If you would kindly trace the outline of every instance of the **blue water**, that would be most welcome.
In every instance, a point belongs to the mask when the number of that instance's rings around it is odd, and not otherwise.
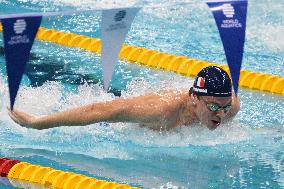
[[[201,126],[183,127],[167,132],[155,132],[130,123],[98,123],[83,127],[63,127],[40,131],[23,128],[12,122],[8,116],[5,108],[9,103],[6,82],[4,60],[0,50],[0,95],[1,99],[0,126],[0,155],[58,169],[79,173],[106,180],[126,183],[144,188],[170,188],[174,187],[196,189],[212,188],[216,189],[239,188],[257,189],[262,188],[284,188],[284,97],[250,90],[240,89],[241,109],[234,121],[217,129],[212,132]],[[135,19],[126,41],[129,44],[224,64],[225,58],[219,36],[212,16],[206,4],[196,0],[185,6],[178,5],[180,1],[142,1],[132,0],[115,2],[88,0],[83,3],[73,0],[68,1],[62,0],[27,1],[23,0],[0,0],[0,14],[10,13],[69,10],[108,7],[116,7],[125,5],[134,6],[140,5],[147,6],[140,11]],[[96,101],[103,101],[117,98],[114,94],[103,92],[101,85],[101,72],[100,57],[91,53],[36,41],[33,47],[31,60],[28,65],[16,103],[16,108],[38,115],[42,115]],[[268,73],[284,77],[284,45],[283,41],[284,23],[284,2],[277,0],[249,0],[247,28],[243,68],[254,71]],[[130,97],[165,88],[187,88],[192,85],[192,79],[120,61],[117,66],[112,84],[112,89],[117,89],[123,97]],[[44,18],[41,26],[100,38],[100,11],[93,14],[83,14],[68,16]],[[168,6],[161,8],[150,8],[157,5]],[[3,47],[2,34],[0,34],[0,46]],[[0,188],[9,187],[0,184]]]

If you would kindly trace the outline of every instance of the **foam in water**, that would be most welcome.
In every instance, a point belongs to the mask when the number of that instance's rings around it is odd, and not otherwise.
[[[284,52],[284,39],[283,41],[284,26],[266,26],[259,30],[261,31],[259,35],[257,35],[259,39],[260,40],[270,49],[273,51],[280,52]]]
[[[80,8],[78,9],[97,8],[113,8],[129,6],[133,5],[136,1],[134,0],[118,0],[120,1],[114,0],[86,0],[82,1],[72,0],[44,0],[47,2],[51,2],[57,6],[72,6]],[[42,2],[42,0],[32,0],[32,2],[36,3],[38,2]],[[26,0],[25,0],[21,0],[19,1],[26,2]]]
[[[4,103],[3,105],[4,100],[5,88],[3,80],[2,82],[2,78],[0,75],[0,111],[2,111],[3,107]]]

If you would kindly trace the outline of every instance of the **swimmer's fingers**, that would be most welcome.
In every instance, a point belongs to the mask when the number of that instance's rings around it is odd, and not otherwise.
[[[34,116],[32,116],[26,113],[22,112],[19,111],[14,109],[12,112],[9,108],[8,110],[8,113],[12,120],[13,120],[20,125],[26,127],[31,128],[32,126],[33,120],[35,119]]]
[[[18,120],[15,115],[11,112],[11,110],[7,108],[8,112],[8,114],[13,121],[19,124],[20,124]]]

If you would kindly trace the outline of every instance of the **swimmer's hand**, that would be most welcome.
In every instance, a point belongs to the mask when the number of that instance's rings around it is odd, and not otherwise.
[[[36,117],[23,112],[19,111],[15,109],[12,111],[8,108],[7,108],[9,116],[10,116],[13,121],[24,127],[28,128],[32,128],[37,129],[36,126],[35,121],[36,123]]]

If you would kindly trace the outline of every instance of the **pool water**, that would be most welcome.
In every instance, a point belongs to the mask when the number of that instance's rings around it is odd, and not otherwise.
[[[62,127],[39,131],[21,127],[10,120],[5,107],[9,105],[4,63],[2,34],[0,34],[0,109],[0,156],[87,175],[101,179],[125,183],[144,188],[186,188],[195,189],[214,188],[218,189],[237,188],[249,188],[253,189],[266,188],[284,188],[284,97],[267,93],[241,89],[239,93],[241,101],[241,110],[232,122],[213,131],[207,129],[199,125],[188,127],[184,126],[168,132],[156,132],[131,123],[98,123],[83,127]],[[33,47],[31,58],[28,64],[17,99],[15,108],[37,115],[43,115],[92,102],[104,101],[119,98],[116,96],[131,97],[166,88],[190,88],[194,79],[119,61],[111,85],[113,94],[104,92],[101,86],[102,76],[100,57],[92,53],[48,43],[36,41]],[[180,5],[181,1],[144,1],[132,0],[115,2],[88,0],[83,3],[73,0],[46,0],[42,1],[32,0],[0,0],[0,14],[26,12],[53,11],[128,6],[144,6],[135,19],[125,43],[171,53],[200,59],[222,64],[226,63],[223,49],[213,17],[205,3],[196,0],[188,1],[188,5]],[[243,69],[277,75],[284,77],[284,45],[283,41],[284,23],[284,2],[276,0],[249,0],[247,27]],[[92,14],[83,14],[44,18],[41,26],[100,38],[100,11]],[[6,187],[0,184],[0,188]]]

